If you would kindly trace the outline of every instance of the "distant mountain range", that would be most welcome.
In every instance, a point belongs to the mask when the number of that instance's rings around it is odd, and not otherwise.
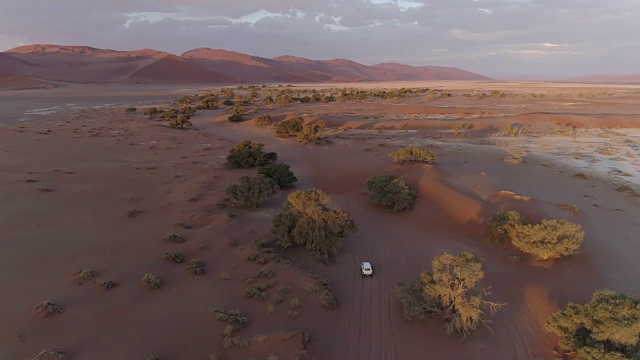
[[[485,76],[452,67],[426,66],[413,66],[394,63],[388,63],[369,66],[344,59],[326,60],[313,60],[292,56],[282,56],[270,59],[219,49],[200,48],[189,51],[179,56],[150,49],[131,51],[118,51],[81,46],[29,45],[15,48],[0,54],[0,88],[27,88],[51,86],[50,82],[93,83],[220,84],[267,83],[311,83],[336,82],[391,81],[432,80],[492,80]]]

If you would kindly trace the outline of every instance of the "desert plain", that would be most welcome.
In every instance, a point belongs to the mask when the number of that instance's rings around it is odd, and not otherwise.
[[[76,85],[59,88],[0,92],[0,232],[1,359],[31,359],[44,349],[64,351],[71,359],[208,359],[214,354],[225,359],[549,359],[566,356],[543,326],[548,316],[571,301],[585,303],[598,288],[638,295],[640,202],[640,85],[558,83],[430,81],[258,87],[259,96],[247,106],[243,122],[230,122],[228,109],[198,110],[189,129],[172,129],[163,120],[142,115],[145,107],[179,108],[174,99],[193,94],[220,93],[220,88],[202,86]],[[491,299],[505,303],[489,324],[466,338],[446,334],[438,316],[417,323],[404,320],[394,289],[398,281],[411,280],[430,269],[432,258],[443,253],[473,251],[481,258],[485,275],[480,284],[491,289]],[[270,231],[271,221],[292,190],[322,189],[335,205],[350,213],[358,227],[335,260],[324,265],[303,249],[279,249]],[[581,225],[587,235],[578,254],[556,260],[541,261],[487,238],[487,221],[494,212],[514,209],[533,219],[567,219]],[[255,169],[227,169],[224,162],[230,148],[244,140],[263,143],[265,150],[278,153],[278,162],[289,164],[299,181],[253,210],[221,205],[225,188],[242,176],[255,174]],[[266,89],[339,93],[344,89],[387,90],[403,88],[428,88],[434,91],[397,98],[295,103],[283,106],[262,101]],[[396,215],[371,203],[364,183],[369,177],[389,173],[403,179],[418,194],[413,209]],[[300,115],[308,124],[322,119],[327,125],[323,141],[307,144],[276,136],[272,126],[256,125],[254,118],[268,113],[276,123]],[[240,309],[250,322],[236,334],[249,343],[242,349],[223,349],[224,326],[211,311]],[[433,164],[397,164],[387,154],[413,144],[438,154]],[[172,250],[203,262],[205,273],[197,277],[162,256]],[[323,309],[311,284],[330,287],[341,303],[335,310]],[[253,284],[271,282],[265,301],[244,297],[242,291]],[[47,300],[64,311],[46,318],[35,312],[34,307]],[[147,289],[139,280],[149,272],[161,279],[161,289]],[[376,272],[372,278],[360,276],[360,262],[370,260]],[[174,231],[184,237],[184,244],[162,243],[163,236]],[[253,90],[246,85],[233,92],[245,96]],[[290,314],[293,299],[299,299],[295,316]],[[117,285],[105,292],[99,285],[107,282]],[[246,260],[262,253],[262,263]]]

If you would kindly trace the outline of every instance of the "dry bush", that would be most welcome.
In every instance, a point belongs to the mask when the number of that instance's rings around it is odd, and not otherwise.
[[[284,302],[284,297],[282,295],[278,294],[277,294],[273,296],[272,300],[273,300],[275,304],[280,304]]]
[[[323,307],[330,310],[334,310],[338,308],[340,304],[336,294],[330,289],[325,289],[319,296],[318,298],[321,305]]]
[[[319,292],[320,291],[320,287],[315,283],[313,282],[309,282],[311,283],[307,283],[304,288],[307,293],[311,294],[315,294]]]
[[[299,312],[296,310],[291,309],[291,310],[288,311],[288,316],[292,318],[297,318],[299,316]]]
[[[573,175],[574,178],[586,180],[587,178],[587,176],[583,173],[575,173],[577,174]]]
[[[391,175],[380,175],[368,179],[366,185],[372,201],[376,204],[386,208],[395,213],[412,208],[416,194],[403,180]]]
[[[128,210],[126,213],[127,217],[133,218],[137,217],[143,213],[141,210],[133,209],[132,210]]]
[[[179,128],[181,129],[185,127],[190,127],[194,124],[190,121],[190,115],[180,114],[175,118],[172,118],[169,122],[169,126],[172,128]]]
[[[410,163],[415,162],[419,162],[424,163],[431,164],[436,157],[436,154],[428,150],[421,149],[415,146],[410,146],[405,148],[389,154],[389,157],[402,164],[406,162]]]
[[[248,342],[244,339],[238,336],[231,336],[227,337],[224,337],[223,342],[223,347],[225,350],[234,349],[239,349],[244,348],[248,346]]]
[[[572,204],[568,204],[562,203],[564,204],[558,204],[558,206],[559,208],[564,210],[575,214],[579,214],[580,212],[579,208],[576,205]]]
[[[297,310],[302,306],[302,302],[297,298],[295,298],[290,301],[290,308],[293,310]]]
[[[506,151],[508,152],[510,156],[509,158],[511,159],[518,160],[522,160],[523,156],[526,155],[526,152],[522,150],[514,149],[507,149]]]
[[[262,268],[256,273],[256,277],[263,278],[271,278],[275,276],[276,275],[276,271],[270,268]]]
[[[78,277],[79,283],[85,283],[83,282],[89,281],[94,278],[94,273],[93,271],[84,269],[85,270],[82,270],[78,273]]]
[[[252,285],[244,290],[242,295],[246,298],[258,300],[263,301],[268,299],[268,295],[265,290],[269,290],[264,286],[260,285]]]
[[[231,280],[233,279],[232,275],[231,275],[228,273],[224,273],[221,275],[221,279],[224,280]]]
[[[183,236],[175,232],[173,232],[164,236],[162,240],[163,243],[172,243],[176,244],[185,242],[185,240]]]
[[[267,311],[266,309],[267,314],[273,314],[275,311],[275,306],[272,304],[268,304],[267,307]]]
[[[182,263],[184,260],[185,259],[183,254],[178,252],[165,252],[164,254],[164,258],[169,261],[171,261],[177,263]]]
[[[43,350],[31,360],[66,360],[67,358],[66,354],[63,352],[46,349],[44,350]]]
[[[161,286],[161,281],[158,277],[151,273],[147,273],[142,277],[141,282],[142,284],[152,289],[159,289]]]
[[[48,301],[45,301],[33,307],[33,310],[38,314],[46,318],[48,318],[57,314],[63,313],[65,309],[58,305]]]
[[[116,287],[117,285],[118,284],[113,281],[105,281],[98,283],[97,286],[106,291],[112,289]]]
[[[300,132],[297,135],[298,142],[304,144],[316,141],[320,139],[324,131],[326,124],[324,121],[321,120],[311,125],[304,126]]]
[[[616,189],[616,191],[620,192],[631,193],[629,194],[634,194],[636,193],[634,189],[627,185],[622,185]]]
[[[186,270],[191,273],[195,275],[202,275],[205,273],[204,262],[199,259],[192,259],[186,267]]]
[[[338,208],[332,209],[328,208],[330,200],[321,190],[314,189],[306,191],[295,191],[289,195],[283,211],[276,215],[273,220],[271,230],[274,235],[278,238],[277,243],[283,248],[298,245],[304,245],[313,252],[315,256],[323,262],[327,262],[338,255],[344,238],[355,232],[356,228],[355,224],[348,213]]]
[[[270,115],[260,115],[255,119],[255,123],[259,125],[272,125],[273,123],[273,121]]]
[[[233,325],[236,329],[240,329],[245,327],[249,325],[249,319],[239,310],[227,310],[227,311],[217,308],[211,311],[215,316],[218,321],[224,322],[230,325]]]

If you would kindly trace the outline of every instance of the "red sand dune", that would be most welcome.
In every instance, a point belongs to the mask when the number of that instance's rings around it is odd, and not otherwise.
[[[384,64],[369,66],[345,59],[323,60],[312,60],[291,56],[285,56],[269,59],[220,49],[198,48],[177,56],[150,49],[134,51],[120,51],[82,46],[43,45],[37,44],[18,47],[0,54],[0,67],[29,77],[64,82],[89,83],[120,83],[141,81],[159,83],[212,83],[219,84],[248,82],[253,83],[275,82],[280,83],[385,81],[420,80],[488,80],[486,77],[455,68],[427,67],[415,67],[398,64]],[[11,66],[3,66],[4,62]]]
[[[590,75],[570,78],[569,81],[584,82],[607,83],[619,83],[623,82],[636,83],[640,83],[640,74],[599,74],[597,75]]]
[[[128,79],[137,82],[172,83],[234,83],[238,80],[207,69],[199,65],[192,63],[174,55],[168,55],[163,58],[143,68],[138,70],[129,76]]]

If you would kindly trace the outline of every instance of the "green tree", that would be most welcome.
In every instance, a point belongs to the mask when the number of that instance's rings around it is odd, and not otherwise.
[[[497,212],[489,219],[489,235],[493,240],[504,243],[511,243],[515,237],[519,228],[527,224],[526,220],[520,212],[512,211],[507,211],[505,212]]]
[[[229,154],[227,157],[227,166],[231,168],[249,168],[269,165],[277,160],[277,154],[273,152],[264,152],[263,150],[264,144],[258,143],[254,143],[248,140],[244,140],[239,144],[230,149]]]
[[[436,154],[428,150],[421,149],[415,146],[410,146],[405,148],[389,154],[389,157],[393,158],[395,161],[399,161],[400,163],[411,162],[421,162],[431,164],[436,157]]]
[[[392,175],[381,175],[379,176],[375,176],[367,180],[366,185],[372,201],[376,204],[395,212],[411,209],[413,206],[413,202],[417,194],[402,180]]]
[[[281,188],[292,186],[298,180],[294,174],[290,169],[289,165],[283,164],[273,164],[262,167],[257,173],[268,177],[274,179]]]
[[[285,249],[291,246],[302,245],[313,252],[315,256],[323,262],[327,262],[339,254],[344,238],[355,232],[356,228],[355,224],[348,213],[338,208],[329,209],[330,199],[321,190],[313,189],[305,191],[295,191],[289,195],[282,211],[274,217],[272,224],[271,231],[278,238],[277,243]]]
[[[255,176],[243,176],[235,183],[226,188],[225,193],[231,203],[237,206],[256,208],[267,199],[275,195],[279,191],[279,187],[274,179],[259,174]]]
[[[295,117],[290,119],[282,121],[278,124],[276,128],[276,132],[277,136],[284,137],[289,137],[296,136],[303,129],[303,125],[304,119],[301,117]]]
[[[628,360],[640,358],[640,303],[638,299],[625,294],[619,294],[609,290],[601,290],[595,292],[590,302],[583,305],[570,303],[563,309],[552,315],[547,321],[545,325],[546,330],[560,337],[560,344],[564,349],[577,351],[576,359],[583,360]]]

